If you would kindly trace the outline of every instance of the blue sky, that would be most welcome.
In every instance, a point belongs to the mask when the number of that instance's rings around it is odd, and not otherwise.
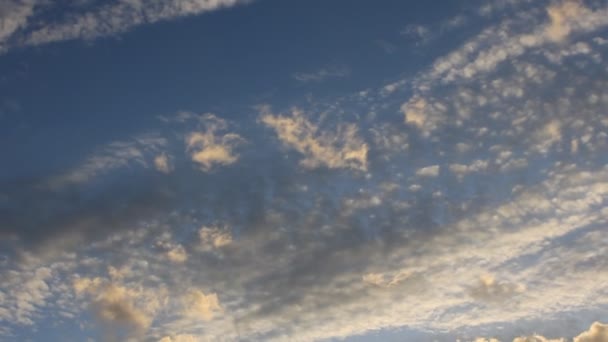
[[[606,237],[608,182],[608,92],[608,6],[601,0],[485,0],[437,2],[385,0],[82,0],[76,1],[0,0],[0,289],[0,341],[144,341],[173,342],[214,341],[563,341],[586,342],[608,341],[608,241]]]

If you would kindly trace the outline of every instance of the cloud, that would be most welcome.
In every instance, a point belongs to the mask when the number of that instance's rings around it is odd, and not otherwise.
[[[422,177],[437,177],[439,174],[440,170],[440,166],[438,165],[433,165],[421,168],[416,171],[416,175]]]
[[[17,31],[26,26],[30,17],[34,14],[35,0],[9,0],[0,3],[0,53],[5,52],[8,48],[6,41],[10,37]]]
[[[2,19],[0,35],[0,44],[15,46],[24,45],[39,45],[54,42],[78,39],[90,40],[101,37],[110,36],[126,32],[138,26],[189,16],[197,15],[250,2],[237,0],[178,0],[174,1],[156,0],[134,0],[95,4],[93,8],[83,12],[81,7],[73,6],[70,11],[63,8],[65,14],[53,20],[44,15],[50,13],[58,7],[45,1],[35,0],[10,0],[2,4],[8,16]],[[34,19],[37,21],[38,25],[26,25]]]
[[[461,180],[469,174],[482,172],[487,170],[489,166],[489,162],[485,160],[478,160],[473,161],[470,165],[460,164],[449,164],[449,170],[457,176]]]
[[[527,2],[525,9],[496,21],[416,77],[389,89],[382,87],[283,115],[262,111],[258,120],[275,131],[282,145],[299,153],[302,159],[287,158],[266,144],[277,140],[247,128],[247,140],[262,152],[236,151],[245,134],[216,116],[183,113],[162,122],[186,125],[186,157],[206,172],[243,159],[248,169],[228,168],[203,174],[196,170],[180,169],[179,155],[171,154],[173,171],[162,177],[140,173],[123,181],[110,177],[101,192],[49,193],[20,188],[0,195],[3,224],[17,238],[3,242],[22,253],[37,251],[17,242],[24,236],[85,236],[76,246],[53,240],[54,258],[41,258],[38,266],[24,267],[22,258],[3,257],[0,261],[3,288],[0,294],[0,317],[12,325],[35,325],[54,312],[80,318],[87,307],[96,311],[102,326],[126,323],[141,340],[174,340],[204,335],[210,339],[283,341],[340,338],[382,329],[411,327],[433,341],[489,335],[506,342],[519,335],[572,336],[605,316],[608,243],[602,230],[608,220],[608,169],[604,164],[605,141],[606,73],[602,63],[605,50],[583,34],[580,42],[557,44],[545,37],[546,24],[538,14],[545,12],[545,3]],[[156,166],[155,159],[173,146],[145,149],[145,144],[124,140],[129,143],[98,151],[77,168],[83,176],[76,186],[134,165]],[[581,15],[594,24],[571,23],[570,35],[599,27],[599,9]],[[363,113],[355,123],[313,116],[323,111],[338,114],[348,111]],[[461,181],[439,176],[444,165]],[[586,334],[593,337],[605,327],[595,325]],[[581,71],[580,65],[592,65],[594,72]],[[572,139],[579,141],[575,154],[570,147]],[[517,11],[518,1],[509,1],[510,10]],[[325,169],[305,173],[297,167]],[[341,169],[366,171],[365,177]],[[422,181],[411,174],[435,178]]]
[[[600,342],[608,340],[608,324],[603,324],[599,322],[594,322],[591,326],[589,330],[582,333],[574,338],[574,342]]]
[[[166,336],[159,340],[159,342],[198,342],[201,340],[198,336],[186,334],[180,334],[179,335],[175,335],[172,337],[170,336]]]
[[[162,153],[154,158],[154,165],[156,169],[160,172],[167,174],[171,172],[172,171],[172,167],[170,163],[169,157],[164,153]]]
[[[223,133],[228,127],[227,122],[212,114],[205,114],[201,120],[205,131],[191,133],[187,136],[186,145],[191,154],[192,161],[198,164],[201,170],[205,172],[210,172],[217,166],[226,166],[234,163],[238,160],[239,156],[235,151],[236,147],[245,141],[242,137],[234,133]]]
[[[535,147],[538,151],[542,153],[546,153],[551,146],[558,142],[562,140],[561,127],[561,123],[556,120],[551,120],[540,129],[536,132],[537,146]]]
[[[608,325],[599,322],[595,322],[591,325],[590,329],[584,332],[573,338],[573,342],[603,342],[608,340]],[[527,337],[518,337],[513,340],[513,342],[566,342],[566,338],[550,339],[540,335],[534,335]]]
[[[128,167],[134,164],[144,167],[148,167],[148,155],[154,153],[167,144],[167,140],[161,137],[144,135],[128,140],[111,142],[88,157],[76,167],[62,174],[52,177],[49,181],[50,187],[56,189],[69,185],[80,184],[88,182],[102,175],[115,170]]]
[[[585,14],[590,11],[584,7],[581,1],[575,0],[565,0],[564,2],[553,4],[546,9],[550,19],[550,23],[546,28],[546,34],[552,41],[562,41],[569,35],[572,30],[571,24],[573,20],[578,20],[580,16]]]
[[[52,278],[54,273],[52,268],[43,266],[23,269],[19,271],[13,270],[4,274],[2,278],[2,286],[3,290],[0,294],[0,319],[6,322],[14,322],[26,326],[30,326],[34,325],[34,321],[41,311],[46,306],[46,302],[52,295]]]
[[[513,342],[566,342],[566,340],[564,339],[549,339],[539,335],[532,335],[534,336],[522,337],[518,337],[513,340]]]
[[[312,169],[324,166],[331,169],[338,168],[347,168],[363,171],[367,171],[367,162],[368,146],[358,135],[357,125],[345,123],[339,123],[334,131],[324,131],[316,124],[310,121],[302,111],[296,109],[292,111],[291,116],[274,115],[264,108],[260,119],[265,125],[275,130],[279,139],[283,144],[296,150],[305,157],[299,162],[303,167]]]
[[[167,256],[170,261],[177,263],[181,263],[185,262],[188,258],[188,255],[186,251],[183,246],[179,245],[172,247],[168,252],[167,250]]]
[[[401,110],[405,117],[405,123],[418,128],[426,137],[440,125],[445,121],[446,106],[437,101],[433,102],[429,102],[427,99],[415,96],[401,106]]]
[[[183,298],[184,304],[183,314],[188,317],[208,321],[206,320],[211,320],[216,313],[222,310],[219,301],[217,294],[214,293],[208,294],[203,293],[202,291],[193,289],[188,292]]]
[[[505,283],[499,282],[492,276],[488,275],[480,277],[478,284],[470,288],[470,295],[476,299],[489,302],[501,302],[507,300],[512,300],[512,297],[525,291],[525,286],[518,284]]]
[[[344,66],[337,66],[333,67],[323,68],[314,72],[310,72],[306,73],[300,72],[293,74],[293,78],[298,81],[306,83],[309,82],[320,82],[332,78],[341,78],[348,77],[351,73],[350,69]]]
[[[198,233],[201,245],[204,250],[209,250],[221,248],[229,245],[233,242],[231,233],[228,230],[217,227],[203,227],[199,229]]]
[[[92,301],[91,305],[96,314],[103,322],[111,325],[120,326],[125,325],[140,333],[147,329],[151,323],[151,319],[146,313],[139,309],[133,304],[137,295],[134,291],[113,283],[108,283],[99,278],[92,279],[84,278],[76,278],[74,282],[74,289],[77,294],[85,294],[89,295]]]
[[[401,34],[408,37],[410,39],[415,41],[416,45],[423,45],[428,43],[432,40],[433,36],[429,28],[422,25],[408,25],[405,29],[401,31]]]

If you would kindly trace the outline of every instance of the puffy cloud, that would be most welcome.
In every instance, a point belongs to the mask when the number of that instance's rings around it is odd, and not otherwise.
[[[201,227],[198,232],[201,245],[204,250],[209,250],[221,248],[230,245],[232,242],[232,237],[231,233],[227,229],[223,229],[219,227]]]
[[[412,274],[404,272],[398,272],[395,274],[391,274],[369,273],[364,275],[362,279],[365,283],[376,286],[389,288],[397,285],[407,279]]]
[[[134,329],[138,332],[141,332],[148,328],[151,323],[151,318],[144,312],[133,304],[138,293],[125,287],[112,283],[106,282],[100,278],[88,279],[90,278],[76,278],[73,283],[74,289],[77,294],[86,294],[90,296],[92,300],[92,307],[97,315],[103,322],[114,325],[125,325]]]
[[[571,25],[573,21],[580,19],[579,17],[589,11],[587,10],[579,0],[566,0],[560,3],[556,3],[548,7],[547,10],[550,20],[550,24],[546,28],[546,34],[552,41],[562,41],[569,35],[572,29]]]
[[[439,174],[440,170],[440,166],[438,165],[433,165],[421,168],[416,171],[416,175],[422,177],[437,177]]]
[[[417,127],[426,136],[430,135],[432,131],[436,130],[438,126],[444,123],[447,107],[439,101],[433,101],[419,96],[415,96],[401,106],[401,110],[405,117],[405,123]]]
[[[211,320],[217,312],[222,311],[217,294],[214,293],[206,294],[199,290],[193,289],[186,294],[183,299],[184,304],[183,313],[187,317],[204,320]]]
[[[243,138],[237,134],[233,133],[223,133],[228,127],[228,123],[224,120],[212,114],[207,114],[203,116],[202,123],[204,130],[203,132],[194,132],[188,135],[186,141],[186,145],[191,154],[191,159],[200,166],[201,170],[207,172],[211,171],[215,166],[224,166],[232,164],[238,160],[239,156],[235,151],[236,147],[244,142]]]
[[[608,324],[603,324],[599,322],[594,322],[591,326],[589,330],[582,333],[574,338],[574,342],[603,342],[608,341]]]
[[[137,329],[145,329],[151,324],[151,319],[145,315],[145,313],[135,307],[133,303],[132,294],[126,288],[110,284],[98,293],[95,299],[94,306],[97,313],[102,320],[116,324],[126,324],[134,326]]]
[[[513,340],[513,342],[566,342],[566,340],[564,339],[550,339],[543,337],[545,336],[538,335],[534,335],[532,336],[522,337],[518,337]]]
[[[0,319],[6,321],[28,326],[33,325],[36,317],[40,314],[40,310],[46,307],[47,301],[53,294],[52,281],[54,272],[52,268],[44,266],[45,267],[36,267],[29,269],[6,271],[1,279],[2,281],[2,291],[0,291]]]
[[[556,120],[552,120],[547,123],[540,129],[536,132],[535,137],[537,141],[537,145],[535,147],[538,151],[542,153],[546,153],[551,146],[558,142],[562,140],[561,126],[560,122]]]
[[[325,166],[329,168],[349,168],[363,171],[367,171],[367,162],[368,146],[358,135],[358,129],[356,125],[339,123],[334,131],[324,131],[316,124],[310,121],[302,111],[296,109],[292,111],[291,116],[274,115],[265,108],[260,119],[266,125],[274,129],[283,144],[292,148],[304,155],[304,159],[299,163],[306,168],[316,168],[320,166]]]
[[[173,247],[167,251],[167,256],[170,261],[177,263],[181,263],[185,262],[188,258],[188,255],[185,249],[182,245],[178,245]]]
[[[177,335],[172,336],[174,337],[168,336],[166,336],[160,339],[159,342],[200,342],[200,340],[197,336],[193,335],[185,334],[181,334]]]
[[[171,172],[172,168],[168,155],[164,153],[162,153],[154,158],[154,165],[156,169],[160,172],[167,174]]]

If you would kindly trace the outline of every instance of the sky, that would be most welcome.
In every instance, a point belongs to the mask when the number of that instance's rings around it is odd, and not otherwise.
[[[0,0],[0,341],[167,342],[232,341],[313,341],[608,342],[608,3],[604,0],[455,0],[449,1],[351,0]]]

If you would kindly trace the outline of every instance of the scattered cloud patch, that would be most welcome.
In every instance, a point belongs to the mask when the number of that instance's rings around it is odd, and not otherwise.
[[[78,39],[90,40],[98,38],[120,34],[139,26],[183,17],[197,15],[250,2],[237,0],[178,0],[174,1],[154,0],[137,0],[95,3],[93,8],[85,10],[80,6],[74,6],[62,16],[48,18],[44,15],[51,12],[62,5],[38,0],[10,0],[2,3],[3,11],[7,15],[0,19],[0,50],[6,50],[10,47],[28,45],[40,45],[55,42]]]
[[[433,165],[421,168],[416,171],[416,175],[422,177],[437,177],[439,174],[440,170],[440,166],[438,165]]]
[[[299,162],[303,167],[312,169],[322,166],[330,168],[347,168],[363,171],[367,171],[367,162],[368,146],[358,135],[358,128],[355,124],[345,123],[338,123],[334,130],[324,130],[308,118],[304,112],[295,108],[289,116],[272,114],[268,109],[264,109],[260,119],[265,125],[275,130],[280,141],[285,145],[296,150],[305,157]]]
[[[221,308],[217,294],[214,293],[210,294],[206,294],[199,290],[191,290],[183,297],[184,307],[183,314],[188,317],[206,321],[212,319],[215,314],[221,310]]]
[[[245,141],[241,136],[235,133],[227,133],[228,123],[224,120],[212,114],[206,114],[202,120],[203,131],[190,133],[186,139],[186,145],[191,157],[192,161],[198,164],[201,170],[205,172],[210,172],[217,166],[226,166],[235,163],[239,157],[235,150],[240,145]]]
[[[589,330],[582,333],[574,338],[574,342],[599,342],[608,341],[608,324],[603,324],[599,322],[594,322],[591,326]]]
[[[171,162],[170,161],[170,157],[165,153],[161,153],[163,154],[157,155],[154,159],[154,165],[156,169],[160,172],[167,174],[171,172],[172,170]]]
[[[338,67],[331,67],[323,68],[313,72],[300,72],[293,74],[293,78],[298,81],[306,83],[309,82],[320,82],[324,81],[328,79],[337,78],[344,78],[350,76],[351,72],[350,68],[343,66]]]

